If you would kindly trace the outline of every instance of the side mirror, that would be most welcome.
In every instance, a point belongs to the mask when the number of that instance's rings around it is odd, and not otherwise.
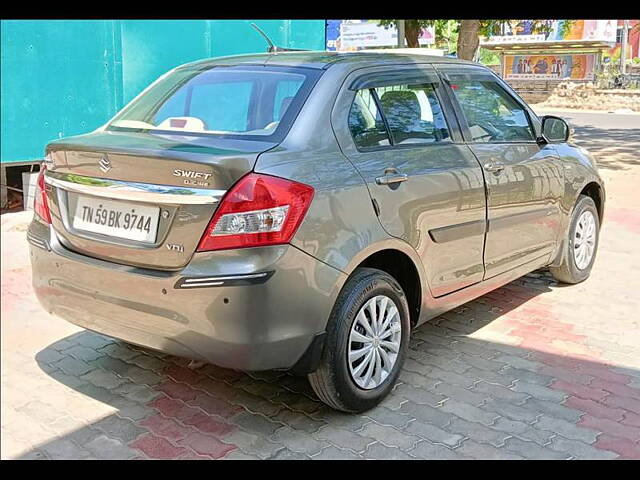
[[[547,115],[542,118],[541,138],[537,139],[540,143],[560,143],[567,142],[571,136],[572,130],[564,119],[555,116]]]

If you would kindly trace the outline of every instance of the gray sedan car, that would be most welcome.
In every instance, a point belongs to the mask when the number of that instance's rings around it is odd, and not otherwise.
[[[280,369],[306,375],[319,398],[336,409],[358,413],[374,406],[392,389],[404,362],[412,329],[434,317],[536,269],[547,267],[560,282],[577,283],[587,278],[594,263],[605,202],[604,186],[591,155],[570,140],[570,128],[561,118],[538,117],[509,86],[484,66],[448,58],[388,53],[295,52],[228,57],[183,65],[162,76],[101,128],[91,133],[50,142],[39,179],[34,218],[28,230],[35,291],[44,309],[77,325],[138,345],[239,370]]]

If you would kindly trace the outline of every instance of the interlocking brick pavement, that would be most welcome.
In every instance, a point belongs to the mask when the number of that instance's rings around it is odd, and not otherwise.
[[[575,286],[559,286],[546,271],[537,271],[439,317],[414,332],[405,369],[391,395],[379,407],[358,416],[334,412],[317,400],[305,379],[280,372],[241,373],[145,350],[79,328],[46,314],[33,298],[25,235],[28,213],[5,215],[2,220],[2,458],[91,459],[291,459],[422,458],[457,459],[587,459],[640,458],[640,338],[638,284],[640,268],[640,196],[637,192],[640,162],[627,158],[600,163],[607,184],[608,202],[598,258],[590,280]]]

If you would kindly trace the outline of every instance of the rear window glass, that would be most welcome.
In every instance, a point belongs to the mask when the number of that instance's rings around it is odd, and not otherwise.
[[[199,133],[244,138],[258,137],[263,138],[285,133],[300,109],[319,73],[305,68],[223,67],[209,67],[205,69],[188,68],[175,70],[159,80],[113,119],[106,128],[111,130],[168,131],[195,134]]]

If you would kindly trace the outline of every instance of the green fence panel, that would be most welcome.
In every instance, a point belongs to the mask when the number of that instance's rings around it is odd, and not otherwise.
[[[115,67],[113,28],[112,21],[2,21],[1,26],[1,148],[0,159],[4,162],[15,162],[42,158],[44,145],[50,140],[96,128],[117,111],[120,97],[118,73]]]
[[[265,32],[276,45],[284,47],[314,50],[325,50],[325,20],[212,20],[212,56],[220,56],[250,53],[265,52],[267,48],[267,42],[249,25],[253,22]]]
[[[211,56],[209,22],[198,20],[120,20],[121,34],[123,86],[124,102],[127,103],[157,78],[172,68],[182,64]]]

